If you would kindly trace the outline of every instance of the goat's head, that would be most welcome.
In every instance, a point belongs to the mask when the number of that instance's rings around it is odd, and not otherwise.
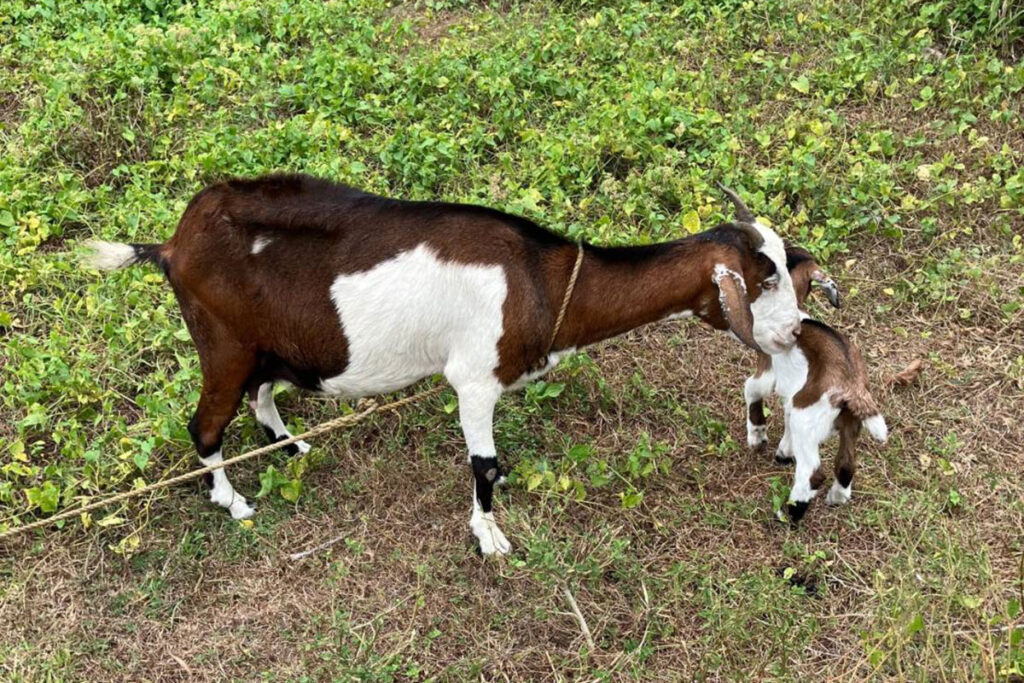
[[[836,308],[840,308],[840,294],[837,284],[823,271],[809,252],[802,248],[794,246],[786,246],[787,268],[791,276],[799,305],[802,306],[804,301],[811,291],[813,284],[817,284],[824,293],[832,306]]]
[[[729,196],[736,209],[736,222],[715,228],[719,235],[731,238],[734,246],[729,257],[722,262],[714,264],[712,278],[719,291],[719,299],[723,316],[736,337],[752,348],[771,354],[784,352],[795,344],[801,318],[793,282],[788,269],[785,247],[781,238],[771,229],[759,223],[737,194],[723,186],[722,190]]]

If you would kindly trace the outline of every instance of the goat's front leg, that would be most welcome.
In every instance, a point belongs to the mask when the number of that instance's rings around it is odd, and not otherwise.
[[[469,524],[479,544],[480,552],[485,555],[509,553],[511,545],[496,523],[493,512],[493,488],[504,480],[499,464],[493,439],[493,409],[501,393],[501,386],[496,379],[488,378],[483,380],[458,383],[453,383],[458,394],[460,419],[465,438],[474,479],[474,491],[472,511]]]
[[[788,429],[791,439],[792,449],[796,462],[793,484],[790,492],[787,509],[790,520],[795,524],[802,519],[823,481],[824,475],[820,467],[819,447],[821,439],[817,422],[821,417],[821,412],[810,409],[793,408],[790,412]]]
[[[747,411],[747,434],[748,446],[751,450],[762,451],[768,444],[766,421],[764,411],[764,399],[770,395],[774,387],[774,374],[770,366],[770,357],[767,369],[760,362],[757,373],[747,379],[744,388]]]
[[[780,464],[791,464],[795,461],[792,442],[791,421],[791,415],[792,409],[788,400],[784,407],[784,433],[776,450],[775,457],[775,461]]]

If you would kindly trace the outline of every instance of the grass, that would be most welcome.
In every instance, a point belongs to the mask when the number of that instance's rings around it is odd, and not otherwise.
[[[709,227],[723,216],[716,179],[739,188],[757,213],[818,256],[844,290],[844,309],[811,308],[860,344],[893,435],[886,447],[864,444],[852,505],[835,511],[816,504],[798,531],[770,521],[792,473],[745,451],[741,385],[753,362],[741,347],[696,325],[658,324],[589,349],[499,407],[495,437],[513,477],[497,502],[515,553],[501,561],[481,561],[468,542],[469,477],[451,395],[323,440],[301,464],[279,456],[235,469],[234,481],[248,495],[270,482],[251,527],[232,521],[190,485],[5,545],[0,552],[0,669],[7,680],[267,680],[798,679],[1019,680],[1024,674],[1024,489],[1020,477],[1024,405],[1024,65],[1020,60],[1020,18],[1008,4],[801,0],[690,2],[595,1],[512,3],[366,1],[163,3],[110,0],[76,4],[0,2],[0,276],[0,524],[16,524],[194,466],[185,426],[198,396],[201,373],[172,296],[159,274],[141,268],[100,278],[75,266],[76,245],[87,236],[157,242],[168,237],[191,194],[216,178],[281,170],[310,172],[397,196],[479,202],[524,214],[561,233],[603,244],[655,242]],[[281,394],[281,412],[295,430],[348,409],[336,400]],[[226,447],[236,453],[262,443],[261,432],[245,414],[231,428]],[[899,388],[886,381],[917,357],[926,363],[919,383]],[[569,587],[596,640],[590,650],[563,595]],[[345,540],[298,562],[287,556],[340,535]]]

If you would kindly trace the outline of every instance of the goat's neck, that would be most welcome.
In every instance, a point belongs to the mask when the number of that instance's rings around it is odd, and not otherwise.
[[[705,257],[689,243],[685,241],[644,247],[627,247],[611,249],[587,247],[578,281],[562,329],[555,344],[556,348],[580,347],[615,336],[645,324],[680,314],[701,315],[716,294]]]

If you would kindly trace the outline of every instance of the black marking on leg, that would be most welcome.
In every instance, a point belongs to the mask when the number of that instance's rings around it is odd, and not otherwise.
[[[750,404],[749,409],[749,419],[752,424],[756,426],[761,426],[765,424],[766,420],[764,412],[763,401],[762,399],[758,399]]]
[[[503,475],[499,465],[497,457],[483,457],[473,455],[471,460],[476,486],[476,496],[483,512],[488,513],[492,511],[493,488]]]
[[[854,468],[844,465],[839,467],[838,471],[836,474],[836,480],[841,487],[848,488],[850,485],[854,475]]]
[[[273,443],[285,440],[291,437],[285,435],[277,436],[271,428],[265,425],[261,425],[269,441]],[[295,456],[300,452],[297,444],[293,443],[281,447],[281,449],[291,456]]]
[[[795,526],[801,521],[810,505],[810,501],[799,501],[797,502],[791,502],[787,503],[787,512],[791,523]]]
[[[198,412],[193,415],[188,424],[187,428],[191,437],[200,459],[204,459],[209,457],[221,449],[222,441],[209,445],[204,445],[201,440],[198,425]],[[212,489],[214,485],[212,472],[207,472],[203,478],[208,488]],[[203,464],[201,460],[200,464]]]

